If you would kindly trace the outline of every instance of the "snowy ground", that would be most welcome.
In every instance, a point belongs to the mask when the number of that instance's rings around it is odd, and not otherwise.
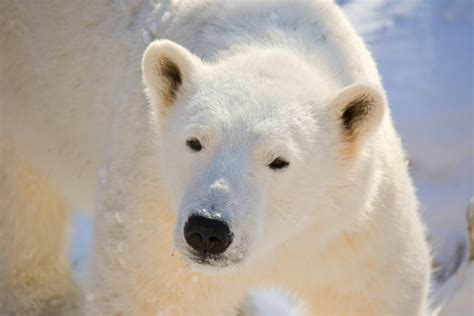
[[[413,174],[421,203],[421,210],[430,231],[436,253],[441,260],[452,252],[452,241],[464,238],[465,228],[465,213],[468,201],[473,195],[473,74],[473,22],[474,0],[338,0],[353,23],[366,40],[378,63],[391,104],[394,119],[408,153]],[[460,288],[442,312],[441,315],[474,315],[474,267],[470,266],[456,281],[450,289]],[[72,240],[72,258],[79,276],[83,273],[90,242],[90,221],[84,216],[78,214]]]

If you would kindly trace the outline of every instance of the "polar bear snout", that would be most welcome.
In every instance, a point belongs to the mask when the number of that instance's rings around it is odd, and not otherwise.
[[[228,224],[224,221],[213,219],[198,215],[192,215],[185,224],[184,229],[184,236],[188,245],[198,252],[200,257],[205,257],[210,254],[213,255],[218,255],[223,253],[229,246],[232,242],[233,236]]]

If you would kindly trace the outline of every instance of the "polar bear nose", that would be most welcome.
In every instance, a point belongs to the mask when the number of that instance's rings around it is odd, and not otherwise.
[[[219,220],[212,219],[197,215],[192,215],[185,224],[184,231],[185,240],[192,248],[198,251],[201,255],[210,254],[220,254],[224,252],[232,242],[233,236],[227,223]]]

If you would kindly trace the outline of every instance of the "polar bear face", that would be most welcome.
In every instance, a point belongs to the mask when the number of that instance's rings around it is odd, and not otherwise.
[[[357,83],[342,90],[332,86],[324,74],[315,74],[313,69],[303,62],[301,57],[286,51],[260,49],[227,59],[217,64],[206,64],[181,46],[166,40],[153,42],[145,52],[142,66],[144,80],[152,105],[157,110],[161,130],[162,178],[177,211],[177,222],[174,239],[176,247],[190,264],[199,270],[212,273],[240,267],[262,258],[270,251],[318,221],[322,236],[326,233],[324,227],[331,227],[339,222],[329,206],[332,202],[331,191],[340,190],[340,182],[345,176],[344,163],[353,158],[380,123],[384,110],[384,98],[377,87]]]

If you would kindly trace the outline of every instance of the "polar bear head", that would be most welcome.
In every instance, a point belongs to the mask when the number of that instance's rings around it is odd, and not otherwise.
[[[215,63],[205,62],[180,45],[167,40],[159,40],[150,44],[144,55],[142,65],[143,78],[152,108],[156,111],[161,131],[162,179],[177,211],[177,222],[174,239],[177,248],[186,260],[199,270],[210,272],[223,271],[264,259],[266,253],[287,242],[289,248],[296,235],[308,229],[316,229],[318,238],[322,240],[354,223],[360,215],[345,208],[338,197],[353,194],[351,189],[350,169],[360,158],[381,124],[386,106],[384,94],[378,86],[358,82],[342,89],[329,74],[309,64],[303,56],[289,50],[254,48]],[[348,203],[359,203],[354,195]]]

